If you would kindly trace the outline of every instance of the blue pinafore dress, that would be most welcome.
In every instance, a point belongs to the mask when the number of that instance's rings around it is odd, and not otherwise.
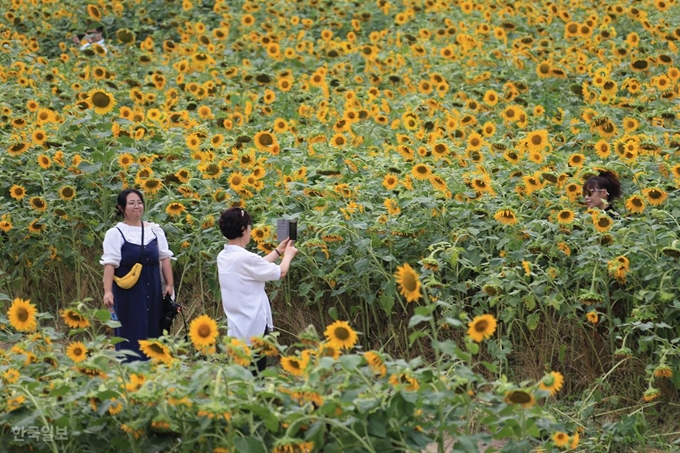
[[[141,245],[128,242],[120,229],[118,229],[124,241],[121,251],[121,260],[118,268],[116,268],[114,274],[119,277],[125,276],[138,261],[143,265],[142,272],[138,281],[131,289],[124,289],[117,286],[114,281],[113,290],[115,311],[122,327],[115,329],[115,335],[128,340],[116,344],[116,350],[131,350],[140,355],[140,359],[128,355],[124,361],[143,360],[149,360],[141,350],[138,341],[161,336],[162,293],[159,264],[159,249],[156,237],[145,246],[140,260]]]

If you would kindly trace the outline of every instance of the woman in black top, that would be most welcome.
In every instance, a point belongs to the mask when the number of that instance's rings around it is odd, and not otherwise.
[[[621,196],[621,186],[616,176],[611,171],[605,171],[596,176],[590,178],[583,184],[583,193],[585,198],[585,202],[588,208],[598,208],[610,214],[618,214],[613,209],[612,204],[613,200]]]

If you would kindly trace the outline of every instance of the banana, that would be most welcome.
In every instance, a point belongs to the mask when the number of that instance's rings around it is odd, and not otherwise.
[[[129,289],[133,287],[137,282],[141,274],[142,268],[142,263],[136,263],[132,268],[125,276],[121,277],[114,276],[114,280],[119,287],[123,289]]]

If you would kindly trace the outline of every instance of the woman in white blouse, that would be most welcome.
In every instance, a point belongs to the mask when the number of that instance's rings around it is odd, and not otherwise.
[[[135,189],[126,189],[119,194],[117,201],[117,214],[124,219],[106,232],[103,244],[103,255],[100,262],[104,267],[104,305],[109,308],[113,307],[121,325],[114,334],[127,340],[116,345],[117,350],[131,350],[136,352],[143,361],[147,357],[140,351],[139,340],[158,337],[162,334],[162,302],[164,295],[173,295],[173,277],[170,262],[171,253],[164,231],[156,224],[143,221],[144,205],[142,193]],[[120,288],[114,281],[114,276],[121,277],[125,276],[137,262],[142,264],[142,271],[138,281],[129,289]],[[165,281],[165,286],[161,287],[161,271]],[[136,360],[128,356],[127,360]]]
[[[217,263],[223,306],[227,319],[229,336],[239,338],[250,345],[250,337],[263,335],[274,330],[270,303],[265,291],[265,282],[279,280],[287,274],[292,260],[297,252],[293,242],[287,238],[283,241],[270,253],[263,257],[244,249],[251,237],[252,217],[244,210],[237,207],[226,209],[219,219],[220,231],[229,240],[217,257]],[[257,362],[258,370],[262,371],[266,365],[265,356]],[[284,256],[280,265],[274,263],[280,256]]]

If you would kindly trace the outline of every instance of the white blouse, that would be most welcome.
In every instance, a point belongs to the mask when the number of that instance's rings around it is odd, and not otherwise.
[[[106,233],[103,243],[103,254],[99,264],[103,265],[110,264],[117,268],[121,260],[121,252],[124,241],[121,231],[128,242],[137,245],[141,245],[142,228],[135,226],[130,226],[120,221],[114,228],[109,229]],[[146,246],[153,240],[157,238],[159,251],[159,259],[161,260],[172,257],[173,253],[170,249],[164,232],[158,224],[145,222],[144,231],[144,242]]]
[[[265,282],[279,280],[281,275],[281,269],[277,264],[268,262],[264,258],[241,247],[227,244],[217,257],[217,265],[224,312],[227,317],[229,336],[238,338],[250,345],[250,338],[254,336],[261,336],[267,326],[269,330],[273,330],[272,314],[269,300],[265,290]]]

